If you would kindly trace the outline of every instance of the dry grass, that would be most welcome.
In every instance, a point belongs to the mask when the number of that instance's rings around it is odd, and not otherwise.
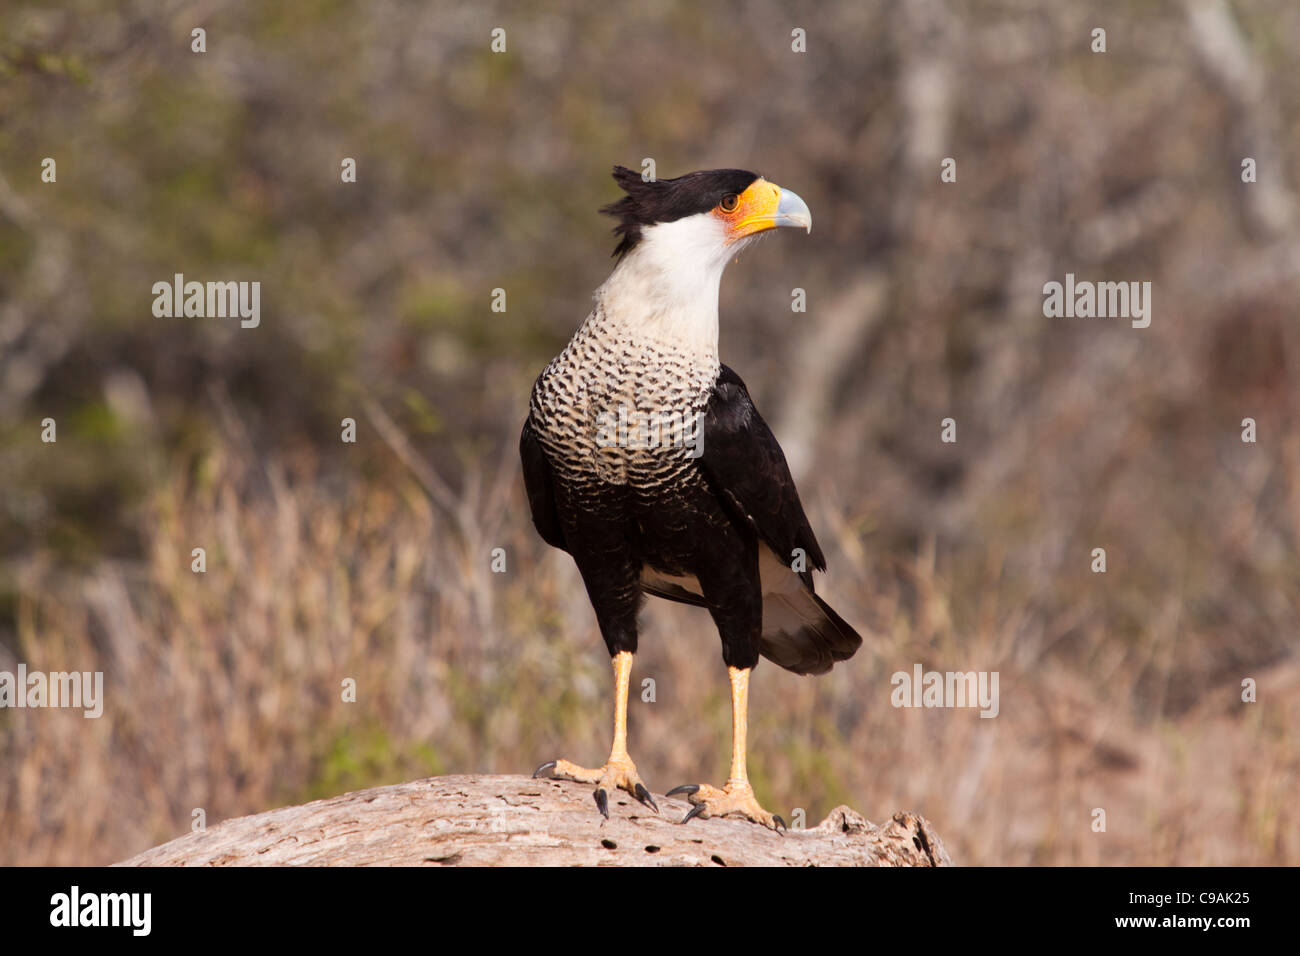
[[[596,762],[608,748],[609,667],[579,580],[567,556],[547,550],[528,527],[517,483],[473,478],[455,516],[444,516],[407,480],[333,484],[306,463],[261,466],[228,449],[161,487],[142,516],[149,556],[141,566],[103,563],[82,577],[33,562],[20,570],[19,656],[32,670],[103,669],[107,701],[99,721],[66,711],[10,711],[1,715],[0,864],[103,864],[187,831],[195,807],[211,822],[363,786],[446,772],[523,772],[556,755]],[[1261,704],[1236,704],[1235,681],[1201,689],[1204,703],[1173,717],[1139,720],[1136,687],[1147,648],[1087,632],[1090,655],[1084,666],[1044,650],[1029,655],[1016,637],[1026,615],[992,561],[962,587],[981,596],[967,610],[932,543],[896,567],[879,560],[870,537],[824,509],[813,509],[834,569],[822,589],[849,619],[878,623],[862,654],[827,677],[809,680],[763,665],[754,678],[751,766],[761,798],[788,817],[801,806],[812,824],[841,801],[877,820],[905,808],[932,818],[959,862],[981,864],[1298,863],[1300,669],[1292,662],[1259,674]],[[631,752],[654,789],[724,776],[729,743],[726,686],[716,635],[705,613],[656,601],[648,605],[633,685],[653,677],[657,700],[632,703]],[[889,707],[889,674],[917,662],[940,670],[1000,670],[1001,716],[983,721],[972,711],[908,711]],[[207,548],[207,573],[190,572],[190,550]],[[508,572],[489,571],[494,547],[507,549]],[[1089,828],[1095,806],[1107,810],[1107,834]],[[356,679],[358,702],[341,702],[341,681]]]

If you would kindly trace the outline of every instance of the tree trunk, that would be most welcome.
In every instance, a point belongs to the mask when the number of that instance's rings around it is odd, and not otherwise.
[[[684,800],[657,795],[658,816],[621,791],[610,799],[610,820],[602,820],[594,804],[591,785],[524,777],[479,775],[441,777],[366,790],[222,822],[206,830],[191,833],[119,863],[126,866],[333,865],[377,865],[548,866],[589,865],[929,866],[952,865],[942,844],[926,820],[913,813],[900,813],[883,826],[873,825],[847,806],[839,806],[815,828],[776,833],[740,819],[696,819],[685,825],[678,824],[690,807]]]

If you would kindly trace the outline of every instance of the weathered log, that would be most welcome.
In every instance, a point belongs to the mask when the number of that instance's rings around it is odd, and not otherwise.
[[[657,815],[621,792],[610,801],[608,822],[598,814],[588,785],[521,776],[444,776],[372,789],[229,820],[158,846],[119,864],[128,866],[359,865],[565,866],[570,865],[741,865],[802,866],[813,865],[926,866],[951,865],[946,850],[925,819],[903,812],[882,826],[873,825],[847,806],[838,807],[817,827],[778,834],[743,820],[722,818],[678,823],[690,808],[683,800],[654,795],[661,812]]]

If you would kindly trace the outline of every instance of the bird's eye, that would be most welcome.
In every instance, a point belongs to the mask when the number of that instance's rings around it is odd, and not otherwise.
[[[722,211],[729,213],[733,212],[738,208],[739,198],[736,194],[726,194],[718,205]]]

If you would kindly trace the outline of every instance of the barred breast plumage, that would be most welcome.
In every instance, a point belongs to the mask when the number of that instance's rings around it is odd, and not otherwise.
[[[607,314],[599,303],[562,352],[545,369],[535,383],[529,406],[533,427],[559,477],[576,482],[596,480],[641,489],[661,488],[694,473],[696,453],[686,444],[721,370],[716,355],[695,353],[676,344],[633,335]]]

